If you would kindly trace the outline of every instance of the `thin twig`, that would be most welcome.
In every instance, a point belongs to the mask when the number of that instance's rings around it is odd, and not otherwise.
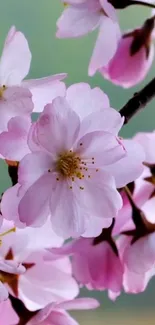
[[[123,115],[125,118],[124,124],[127,124],[132,117],[138,112],[144,108],[155,96],[155,78],[153,78],[142,90],[134,94],[134,95],[120,111],[119,111],[122,117]]]
[[[143,2],[143,1],[142,1],[135,0],[131,1],[130,5],[139,5],[152,8],[155,8],[155,5],[152,3]]]

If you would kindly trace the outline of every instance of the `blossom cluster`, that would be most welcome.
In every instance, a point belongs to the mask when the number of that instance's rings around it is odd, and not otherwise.
[[[77,325],[76,321],[68,314],[67,310],[92,309],[99,307],[99,303],[95,298],[80,298],[80,288],[85,287],[89,290],[107,291],[109,298],[114,301],[122,292],[137,294],[144,291],[148,283],[155,274],[155,157],[154,150],[155,132],[139,133],[131,139],[123,139],[119,133],[125,122],[125,117],[111,106],[108,96],[99,88],[91,88],[89,84],[81,82],[67,87],[64,80],[67,74],[60,74],[32,80],[24,80],[30,70],[31,54],[25,35],[13,26],[7,35],[0,60],[0,158],[7,166],[12,185],[1,194],[0,211],[0,325]],[[143,27],[122,36],[119,30],[114,1],[98,0],[68,0],[67,7],[58,21],[57,37],[78,37],[97,27],[100,29],[98,38],[89,69],[91,76],[97,70],[112,81],[125,87],[130,87],[144,78],[153,59],[151,42],[154,30],[154,14],[145,23]],[[32,119],[34,111],[38,113],[36,120]],[[109,32],[113,41],[109,43]],[[108,38],[103,34],[108,30]]]
[[[123,10],[129,6],[134,5],[143,5],[153,7],[154,0],[138,1],[140,0],[116,0],[68,0],[65,4],[64,10],[57,22],[57,31],[56,36],[59,38],[75,38],[83,36],[96,29],[99,29],[97,40],[89,64],[88,73],[91,77],[98,71],[105,78],[117,85],[127,88],[131,87],[142,81],[146,76],[152,65],[154,58],[154,44],[153,44],[155,36],[155,10],[153,9],[149,18],[145,21],[143,25],[139,26],[135,29],[122,32],[119,25],[118,14],[117,16],[118,9]],[[65,0],[61,0],[63,4]]]

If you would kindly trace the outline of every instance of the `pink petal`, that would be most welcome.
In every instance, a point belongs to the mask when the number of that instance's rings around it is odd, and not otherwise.
[[[107,165],[111,164],[117,161],[126,156],[126,152],[124,148],[121,143],[118,139],[117,137],[110,133],[102,131],[93,131],[95,132],[88,133],[81,138],[79,140],[76,146],[76,152],[81,156],[84,161],[86,160],[87,166],[87,167],[94,168],[103,167]],[[94,164],[92,164],[92,156],[94,159]],[[102,150],[100,149],[103,148]]]
[[[43,150],[43,149],[39,144],[37,134],[37,122],[34,122],[31,126],[30,131],[29,129],[28,140],[28,145],[31,151],[31,152],[35,152]]]
[[[4,91],[4,96],[1,101],[0,104],[1,115],[0,126],[0,132],[7,131],[7,125],[9,121],[12,117],[19,116],[27,116],[31,113],[33,109],[32,96],[29,90],[19,87],[10,87]]]
[[[155,132],[139,132],[134,138],[135,140],[141,144],[145,152],[146,158],[145,156],[145,161],[149,163],[155,163],[155,155],[154,148],[155,136]]]
[[[91,171],[90,174],[91,178],[85,178],[82,182],[82,187],[83,185],[84,189],[82,192],[81,196],[87,207],[87,212],[91,214],[92,215],[103,218],[111,218],[115,217],[122,206],[122,200],[120,195],[116,189],[115,183],[113,177],[105,172],[106,171],[99,170],[99,172]],[[79,179],[79,186],[81,184]]]
[[[72,110],[70,108],[65,98],[59,97],[53,100],[52,104],[47,105],[37,124],[37,133],[38,141],[42,146],[44,148],[55,156],[56,154],[60,154],[63,151],[71,149],[77,137],[79,130],[80,125],[80,121],[78,115]]]
[[[91,281],[94,288],[99,289],[100,287],[100,289],[104,288],[109,289],[115,292],[120,292],[122,286],[123,278],[123,267],[121,262],[119,258],[115,253],[109,244],[106,241],[100,244],[99,244],[94,247],[94,252],[89,254],[88,261],[89,269],[91,276]],[[98,265],[98,267],[95,266]],[[95,261],[96,263],[93,262]]]
[[[17,184],[16,185],[6,190],[3,195],[1,203],[1,211],[3,215],[4,218],[8,220],[13,221],[16,226],[20,227],[24,226],[20,221],[19,219],[18,208],[19,203],[21,199],[21,197],[18,192],[19,192],[20,186],[21,185]],[[10,204],[7,203],[9,202]],[[10,239],[10,236],[9,237]]]
[[[34,112],[42,112],[44,108],[45,104],[52,103],[53,99],[59,96],[64,96],[66,92],[66,88],[64,82],[60,81],[65,78],[67,74],[61,74],[59,75],[55,75],[39,79],[38,79],[27,80],[23,82],[23,86],[29,88],[32,94],[32,98],[34,105]]]
[[[149,272],[141,273],[142,274],[132,272],[126,267],[125,267],[123,283],[123,285],[125,292],[135,294],[145,291],[146,288],[151,278],[155,275],[155,271],[154,268],[148,271]]]
[[[123,258],[124,262],[127,266],[130,271],[137,273],[143,273],[149,270],[154,265],[155,261],[155,243],[154,245],[155,237],[155,233],[148,235],[139,239],[133,244],[129,245],[127,249],[125,250]]]
[[[58,19],[57,24],[57,30],[58,28],[56,35],[58,38],[66,38],[79,37],[86,34],[91,31],[92,31],[98,27],[101,15],[100,11],[96,12],[91,11],[86,8],[81,9],[83,8],[73,7],[71,6],[64,10],[60,18]]]
[[[121,140],[122,143],[126,151],[126,156],[112,164],[112,165],[105,166],[105,169],[115,177],[116,183],[117,188],[120,188],[133,181],[141,175],[143,171],[144,167],[143,163],[145,160],[145,154],[143,148],[136,141],[132,140]]]
[[[100,306],[99,302],[95,299],[91,298],[76,298],[76,299],[68,301],[63,302],[58,305],[57,307],[67,310],[85,310],[94,309]]]
[[[89,223],[86,230],[82,236],[83,237],[87,238],[96,237],[100,235],[102,231],[103,228],[107,228],[110,227],[111,223],[112,223],[112,219],[111,218],[107,219],[100,218],[93,215],[91,216],[89,216]]]
[[[26,271],[25,267],[21,264],[15,261],[9,260],[0,260],[0,270],[4,272],[6,272],[12,274],[19,274],[19,275],[25,272]]]
[[[45,324],[41,322],[48,322],[47,324],[66,325],[78,325],[78,324],[73,318],[63,311],[51,311],[51,314],[47,316],[47,310],[43,311],[45,310],[41,311],[28,322],[27,325],[32,325]],[[46,309],[49,307],[47,305]],[[45,313],[44,317],[43,314],[43,313]]]
[[[39,151],[41,152],[36,152],[28,154],[23,158],[19,165],[18,174],[18,180],[21,185],[23,185],[28,184],[29,186],[31,185],[47,172],[52,166],[52,161],[51,157],[47,154],[43,152]]]
[[[27,140],[28,132],[31,125],[31,120],[29,117],[19,116],[11,119],[8,123],[8,131],[2,132],[0,135],[0,152],[5,158],[6,159],[16,161],[20,161],[29,151]]]
[[[110,108],[104,108],[103,110],[96,112],[92,113],[83,119],[83,120],[81,124],[79,138],[81,134],[82,136],[87,133],[89,133],[95,131],[103,131],[111,133],[114,135],[117,135],[122,126],[124,122],[124,118],[122,118],[118,112],[114,109],[109,107]]]
[[[99,34],[96,43],[90,62],[88,72],[90,76],[93,76],[96,72],[99,69],[106,65],[107,65],[114,55],[116,51],[118,42],[118,29],[117,24],[113,22],[109,17],[103,16],[100,26]],[[112,42],[110,41],[113,40]]]
[[[0,213],[0,228],[2,226],[3,222],[3,217]]]
[[[77,83],[79,84],[74,84],[70,86],[67,90],[66,98],[68,102],[71,107],[80,117],[82,119],[88,115],[94,112],[99,111],[105,108],[108,108],[110,105],[108,97],[101,89],[97,87],[92,89],[90,88],[89,84],[85,83]]]
[[[21,81],[25,78],[29,71],[31,60],[31,53],[29,48],[28,43],[24,35],[13,27],[12,27],[9,32],[4,46],[0,62],[0,81],[1,85],[11,86],[14,85],[20,85]]]
[[[20,277],[19,282],[20,293],[20,297],[24,302],[29,310],[34,310],[39,309],[44,307],[51,302],[60,302],[64,300],[72,299],[78,295],[79,289],[78,285],[72,276],[68,271],[67,266],[70,266],[69,259],[65,257],[55,261],[46,262],[40,257],[40,253],[36,259],[34,255],[31,259],[27,259],[27,263],[29,261],[36,262],[34,267],[28,270],[24,275]]]
[[[47,219],[47,218],[49,214],[49,198],[52,184],[50,175],[48,173],[46,174],[45,174],[36,181],[26,192],[19,204],[19,215],[20,221],[24,223],[28,226],[38,227],[43,225]]]
[[[52,225],[55,232],[60,236],[64,238],[72,237],[76,237],[84,233],[86,227],[86,223],[88,218],[88,215],[86,211],[83,207],[83,203],[80,196],[80,190],[75,183],[72,189],[70,189],[70,184],[64,181],[57,181],[56,187],[51,195],[51,200],[50,204],[51,216]]]
[[[111,18],[114,22],[118,20],[116,10],[111,4],[108,0],[99,0],[103,9],[109,18]]]

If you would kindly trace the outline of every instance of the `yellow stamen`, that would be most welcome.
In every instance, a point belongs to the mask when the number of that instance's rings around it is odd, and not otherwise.
[[[3,97],[4,91],[6,90],[6,86],[4,84],[1,88],[0,86],[0,99],[4,98]]]
[[[14,227],[6,231],[1,234],[0,233],[0,237],[4,237],[6,235],[16,231],[16,227]]]

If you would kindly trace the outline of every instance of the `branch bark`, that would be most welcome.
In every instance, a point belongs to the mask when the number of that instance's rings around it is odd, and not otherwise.
[[[145,107],[155,96],[155,78],[153,78],[142,90],[134,94],[132,98],[127,102],[119,112],[120,112],[121,116],[124,116],[125,118],[124,124],[127,124],[133,116]]]

